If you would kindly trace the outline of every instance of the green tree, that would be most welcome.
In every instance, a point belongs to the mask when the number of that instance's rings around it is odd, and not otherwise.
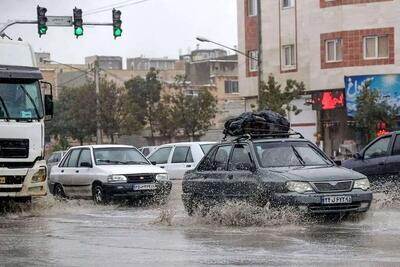
[[[384,122],[389,128],[393,128],[396,124],[396,120],[398,115],[400,111],[399,107],[391,105],[385,100],[382,100],[379,90],[375,90],[370,88],[371,81],[366,81],[361,88],[360,94],[357,96],[356,103],[357,110],[354,117],[355,123],[355,128],[362,134],[363,138],[362,143],[365,144],[376,137],[377,129],[377,124],[380,122]]]
[[[215,117],[217,113],[217,101],[215,97],[206,89],[201,89],[198,95],[189,95],[185,94],[184,90],[179,90],[172,98],[172,108],[173,116],[176,120],[176,125],[183,129],[185,136],[189,137],[192,141],[197,136],[205,135],[204,134],[212,125],[212,121]]]
[[[124,115],[124,107],[122,103],[122,99],[124,92],[123,88],[118,87],[113,81],[109,81],[104,78],[100,82],[100,94],[99,98],[100,106],[100,125],[103,132],[111,141],[111,143],[114,143],[114,134],[120,134],[123,127]]]
[[[158,115],[155,122],[155,127],[161,136],[168,138],[169,142],[172,142],[172,137],[178,133],[179,127],[177,118],[175,116],[172,106],[173,97],[169,94],[162,95],[162,97],[157,107],[157,111]]]
[[[145,79],[139,76],[126,82],[125,85],[128,91],[129,104],[127,106],[131,114],[131,118],[137,121],[140,126],[144,127],[148,126],[150,130],[152,142],[154,143],[154,137],[156,130],[155,123],[158,115],[157,111],[157,107],[160,101],[161,95],[162,84],[158,79],[158,73],[153,67],[147,74]]]
[[[266,84],[262,81],[261,87],[258,105],[258,109],[261,110],[269,109],[282,115],[285,116],[290,112],[294,112],[296,116],[303,111],[291,103],[294,99],[300,99],[301,95],[304,94],[305,86],[303,82],[298,82],[290,79],[286,81],[286,86],[282,91],[281,89],[282,85],[275,81],[274,75],[270,75]]]

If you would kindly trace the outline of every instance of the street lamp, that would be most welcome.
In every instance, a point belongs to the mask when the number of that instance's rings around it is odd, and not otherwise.
[[[227,46],[216,42],[208,39],[204,37],[199,36],[195,38],[201,42],[203,42],[212,43],[225,48],[229,50],[233,51],[237,53],[245,56],[250,59],[254,60],[258,62],[259,59],[255,58],[252,57],[248,55],[248,54],[231,47],[229,47]]]

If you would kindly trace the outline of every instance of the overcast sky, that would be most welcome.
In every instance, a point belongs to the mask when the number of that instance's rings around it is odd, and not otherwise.
[[[66,63],[84,63],[84,56],[95,55],[114,55],[123,56],[125,61],[126,57],[135,57],[143,55],[147,57],[162,57],[177,58],[180,52],[184,54],[190,49],[195,49],[198,43],[194,38],[200,35],[227,45],[233,46],[237,44],[237,33],[236,0],[149,0],[141,3],[119,8],[122,12],[122,22],[123,36],[114,41],[112,33],[112,27],[93,27],[85,26],[84,35],[77,40],[74,35],[72,27],[66,28],[50,27],[46,35],[39,39],[36,25],[21,25],[13,26],[5,32],[14,39],[20,37],[32,44],[35,51],[51,52],[52,59]],[[36,8],[38,4],[47,8],[47,15],[67,15],[72,16],[72,9],[76,6],[83,10],[84,22],[111,22],[111,10],[113,5],[124,5],[140,1],[138,0],[5,0],[0,0],[0,23],[15,19],[36,19]],[[110,5],[110,9],[105,12],[85,16],[90,11]],[[216,48],[215,46],[202,43],[200,48]]]

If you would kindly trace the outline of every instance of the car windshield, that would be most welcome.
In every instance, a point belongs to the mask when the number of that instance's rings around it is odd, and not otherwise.
[[[124,148],[118,147],[120,148],[98,148],[94,149],[94,153],[96,165],[147,165],[151,164],[148,161],[140,152],[133,148]]]
[[[43,113],[42,100],[39,82],[37,81],[28,82],[24,81],[25,82],[5,82],[0,82],[0,119],[5,119],[28,120],[39,119],[43,117]]]
[[[261,166],[265,168],[274,167],[282,167],[305,166],[323,166],[332,165],[332,163],[329,159],[310,144],[306,142],[262,142],[260,143],[255,143],[254,145],[258,160]]]

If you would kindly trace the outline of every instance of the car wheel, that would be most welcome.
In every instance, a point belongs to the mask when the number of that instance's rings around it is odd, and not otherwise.
[[[93,188],[93,194],[92,192],[93,198],[93,200],[95,203],[96,204],[102,205],[110,203],[109,202],[109,198],[104,191],[103,187],[100,185],[95,185]]]
[[[64,194],[63,186],[62,188],[61,184],[56,184],[54,188],[54,194],[55,198],[61,200],[61,199],[65,199],[66,197],[65,192]]]

